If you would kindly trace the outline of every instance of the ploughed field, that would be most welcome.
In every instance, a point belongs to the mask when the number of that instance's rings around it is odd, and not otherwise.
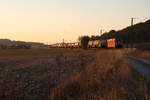
[[[97,51],[93,50],[88,50],[86,51],[78,49],[79,50],[69,49],[39,49],[31,50],[33,49],[29,50],[1,50],[0,57],[0,100],[41,100],[48,99],[49,96],[54,87],[71,74],[74,74],[78,72],[83,69],[84,69],[85,66],[93,61],[93,57]]]

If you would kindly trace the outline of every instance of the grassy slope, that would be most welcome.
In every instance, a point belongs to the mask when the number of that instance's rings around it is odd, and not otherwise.
[[[148,84],[139,74],[131,69],[128,64],[122,60],[122,53],[120,50],[116,51],[117,50],[110,50],[108,51],[104,50],[106,51],[102,51],[95,57],[95,61],[88,66],[83,70],[75,75],[73,75],[69,78],[65,80],[54,89],[50,97],[50,100],[130,100],[128,99],[135,100],[148,100],[150,99],[150,95],[149,91]]]
[[[136,57],[140,57],[141,58],[150,60],[150,51],[140,50],[136,50],[132,55]]]
[[[128,49],[125,49],[123,50],[125,55],[137,57],[150,60],[150,51],[148,50],[135,49],[135,47],[132,51],[129,47]]]
[[[135,53],[134,51],[132,55],[138,57],[146,59],[149,59],[150,61],[150,43],[143,43],[139,44],[135,47],[137,48],[135,51]]]

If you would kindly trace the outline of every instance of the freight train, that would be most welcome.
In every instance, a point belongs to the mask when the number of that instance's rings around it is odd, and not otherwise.
[[[56,48],[81,48],[81,43],[79,42],[76,42],[72,43],[58,43],[51,46],[51,47]]]
[[[107,39],[105,40],[96,40],[90,41],[88,42],[88,46],[86,47],[91,48],[122,48],[123,46],[123,42],[119,39]],[[57,48],[81,48],[82,47],[80,42],[77,42],[73,43],[59,43],[52,45],[52,47]]]

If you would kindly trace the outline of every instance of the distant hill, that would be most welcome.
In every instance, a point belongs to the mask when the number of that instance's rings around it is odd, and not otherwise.
[[[33,48],[43,47],[46,46],[42,43],[36,42],[30,42],[18,41],[14,41],[7,39],[0,39],[0,45],[4,45],[10,47],[8,46],[19,45],[29,45]]]
[[[143,23],[139,23],[135,25],[127,27],[128,28],[123,29],[118,31],[112,30],[109,32],[105,33],[101,36],[93,36],[92,35],[91,40],[99,39],[103,39],[116,38],[121,38],[124,42],[125,43],[132,43],[130,42],[137,43],[141,43],[150,42],[150,20],[147,21]]]

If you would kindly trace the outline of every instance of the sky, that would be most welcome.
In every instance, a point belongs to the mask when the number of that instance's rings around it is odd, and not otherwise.
[[[8,38],[12,40],[18,40],[35,42],[39,42],[51,44],[55,43],[62,42],[64,37],[65,42],[76,42],[79,36],[87,35],[91,36],[92,35],[99,35],[102,28],[103,32],[107,32],[112,29],[119,30],[124,28],[130,25],[130,17],[134,17],[138,18],[134,20],[134,24],[145,21],[145,17],[150,19],[150,0],[0,0],[0,38]]]

